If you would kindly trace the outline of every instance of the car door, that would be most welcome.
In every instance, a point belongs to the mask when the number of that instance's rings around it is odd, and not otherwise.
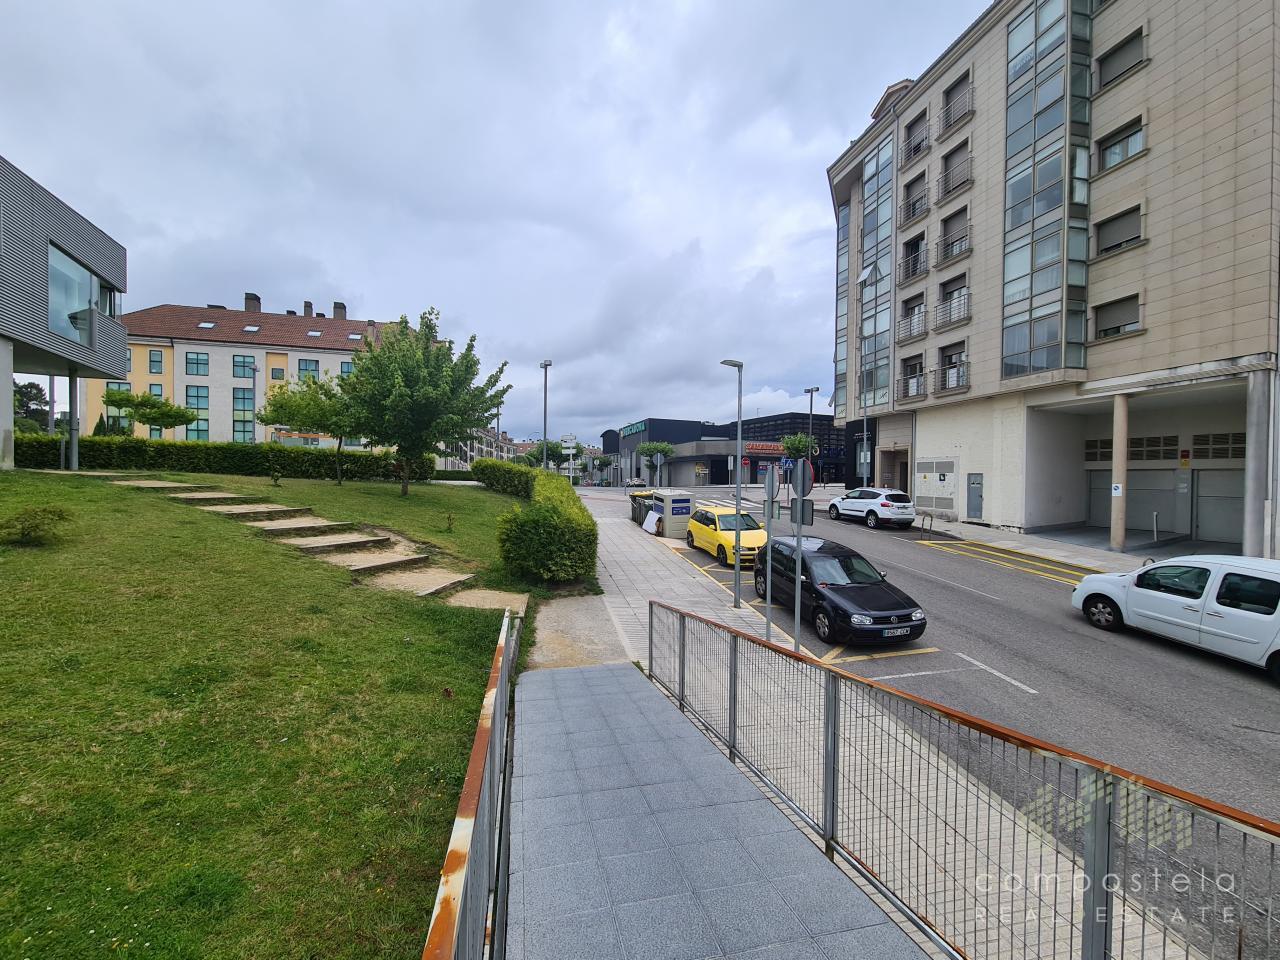
[[[1201,644],[1207,648],[1230,657],[1254,663],[1262,663],[1277,632],[1277,607],[1280,603],[1280,577],[1267,576],[1259,572],[1223,565],[1221,576],[1208,592],[1201,622]]]
[[[693,515],[688,527],[693,539],[693,545],[697,548],[704,548],[706,540],[706,529],[705,525],[707,516],[706,510],[697,510]]]
[[[1169,563],[1151,566],[1139,572],[1126,596],[1125,622],[1131,625],[1169,638],[1196,645],[1200,644],[1200,626],[1206,589],[1216,570],[1215,565],[1206,563]]]
[[[842,516],[851,516],[853,507],[858,491],[855,490],[847,492],[836,501],[838,509]]]
[[[847,515],[855,518],[860,517],[865,513],[866,500],[865,497],[866,491],[862,489],[858,489],[851,492],[848,496],[847,507],[844,509]]]
[[[787,545],[776,541],[771,545],[772,553],[772,592],[774,601],[784,603],[794,600],[794,575],[795,565],[793,549]]]

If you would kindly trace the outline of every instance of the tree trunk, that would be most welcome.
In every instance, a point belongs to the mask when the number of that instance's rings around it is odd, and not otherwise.
[[[409,461],[405,458],[400,459],[401,471],[401,496],[407,497],[409,493]]]
[[[335,453],[336,473],[337,485],[342,485],[342,454],[343,438],[340,434],[337,438],[337,447]]]

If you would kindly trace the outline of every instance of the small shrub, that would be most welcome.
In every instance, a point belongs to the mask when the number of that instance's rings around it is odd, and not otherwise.
[[[47,505],[35,505],[22,508],[16,513],[0,521],[0,541],[15,543],[26,546],[42,544],[54,539],[60,532],[59,528],[70,520],[70,515],[64,508]]]
[[[434,474],[433,479],[440,480],[477,480],[471,470],[437,469]]]
[[[522,576],[553,582],[569,582],[594,574],[598,542],[598,532],[594,519],[573,490],[567,478],[525,466],[489,459],[481,459],[472,464],[472,472],[477,479],[492,489],[532,501],[528,506],[519,507],[499,518],[498,535],[500,554],[508,569]]]

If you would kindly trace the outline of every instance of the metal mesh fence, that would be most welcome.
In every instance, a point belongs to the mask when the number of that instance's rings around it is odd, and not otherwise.
[[[1280,960],[1280,826],[848,674],[727,627],[655,602],[651,606],[651,674],[827,840],[830,854],[843,856],[906,909],[941,946],[970,958],[1179,958]]]

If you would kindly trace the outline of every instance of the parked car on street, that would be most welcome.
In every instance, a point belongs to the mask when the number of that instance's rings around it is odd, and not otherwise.
[[[915,507],[911,497],[903,491],[892,488],[861,487],[850,491],[830,501],[827,511],[833,520],[845,519],[849,520],[862,519],[868,528],[875,528],[884,524],[910,527],[916,519]]]
[[[632,477],[624,480],[621,486],[628,487],[642,487],[647,485],[644,479],[639,477]]]
[[[927,621],[923,609],[906,593],[889,583],[884,574],[862,555],[843,544],[819,538],[803,537],[801,541],[801,608],[803,617],[811,621],[820,639],[830,643],[842,638],[858,641],[907,641],[917,639],[925,632]],[[785,606],[794,605],[796,541],[795,537],[774,537],[770,546],[772,553],[772,596],[775,601]],[[762,559],[755,567],[755,591],[762,600],[766,594],[766,566]]]
[[[767,536],[754,516],[746,513],[736,513],[733,507],[697,505],[690,517],[686,535],[686,542],[689,547],[706,550],[725,566],[734,564],[735,532],[740,526],[741,565],[754,564],[758,553],[766,544]]]
[[[1098,574],[1086,576],[1072,592],[1072,606],[1082,611],[1091,624],[1105,631],[1126,625],[1268,669],[1273,677],[1280,681],[1280,569],[1280,561],[1246,557],[1194,555],[1170,559],[1125,574]]]

